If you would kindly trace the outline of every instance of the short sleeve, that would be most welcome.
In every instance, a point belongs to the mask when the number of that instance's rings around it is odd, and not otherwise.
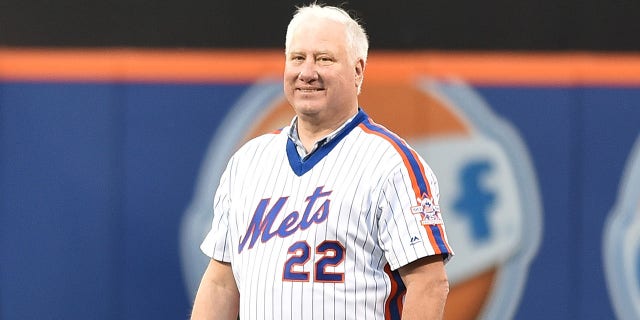
[[[420,172],[415,172],[400,164],[384,182],[378,204],[379,216],[379,234],[380,244],[383,250],[392,270],[396,269],[423,257],[442,254],[446,262],[453,256],[453,252],[449,246],[439,204],[439,191],[436,177],[426,163],[420,158]]]
[[[229,246],[229,212],[230,208],[229,183],[229,169],[230,165],[228,165],[221,177],[220,182],[214,197],[213,214],[213,218],[210,230],[206,236],[200,247],[204,254],[216,260],[226,262],[231,262],[231,254]]]

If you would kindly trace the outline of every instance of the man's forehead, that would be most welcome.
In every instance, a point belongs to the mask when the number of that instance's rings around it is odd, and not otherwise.
[[[346,46],[346,36],[342,30],[336,29],[331,30],[323,28],[312,28],[308,29],[301,26],[293,35],[290,46],[290,51],[294,52],[333,53],[344,50]]]

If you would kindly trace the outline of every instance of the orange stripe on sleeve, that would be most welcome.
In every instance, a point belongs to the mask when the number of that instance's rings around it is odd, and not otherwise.
[[[395,142],[388,137],[384,135],[369,129],[362,123],[358,125],[363,131],[368,133],[376,135],[388,141],[396,150],[401,157],[405,166],[409,172],[409,175],[411,180],[412,188],[414,191],[416,198],[421,198],[421,193],[416,178],[416,176],[413,171],[409,161],[405,154]]]
[[[437,241],[436,242],[435,234],[434,236],[432,229],[431,231],[430,225],[424,225],[424,227],[428,236],[428,238],[432,248],[434,249],[434,254],[442,254],[442,251],[441,251]]]
[[[422,175],[424,178],[428,196],[433,196],[431,192],[431,187],[429,178],[426,174],[422,161],[420,161],[419,155],[411,148],[409,148],[419,167]]]

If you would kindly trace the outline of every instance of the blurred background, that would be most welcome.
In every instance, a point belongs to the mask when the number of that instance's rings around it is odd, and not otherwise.
[[[197,249],[207,230],[216,182],[230,154],[246,139],[289,122],[291,116],[281,91],[284,37],[288,21],[301,1],[157,1],[141,0],[93,1],[1,0],[0,5],[0,319],[188,319],[197,282],[208,259]],[[323,1],[330,5],[340,5],[361,20],[370,37],[370,57],[360,104],[375,119],[408,139],[439,176],[446,222],[456,257],[448,266],[452,283],[447,319],[640,319],[640,39],[640,1],[569,1]]]

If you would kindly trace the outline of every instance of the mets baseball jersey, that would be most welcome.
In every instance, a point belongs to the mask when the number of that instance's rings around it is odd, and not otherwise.
[[[288,134],[290,127],[255,138],[244,145],[232,156],[222,176],[215,196],[212,227],[201,247],[204,253],[216,260],[230,262],[240,294],[240,319],[399,319],[405,290],[397,269],[422,257],[441,253],[447,261],[453,254],[449,246],[438,203],[439,193],[436,178],[426,163],[402,139],[374,122],[361,109],[357,115],[330,140],[302,159]]]

